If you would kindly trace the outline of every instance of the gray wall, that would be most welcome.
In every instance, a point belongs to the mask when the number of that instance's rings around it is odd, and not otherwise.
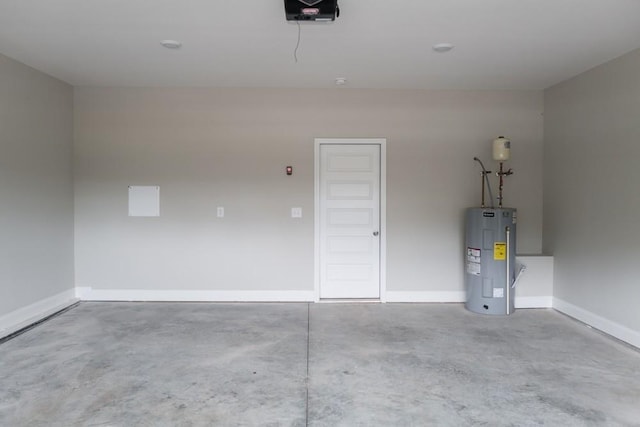
[[[0,54],[0,316],[74,287],[73,264],[73,194],[72,173],[73,91],[70,86]]]
[[[544,218],[544,251],[555,256],[554,296],[585,310],[640,332],[640,319],[638,303],[640,299],[640,282],[636,266],[640,249],[640,49],[589,71],[545,91]]]
[[[542,242],[542,92],[448,92],[424,91],[225,89],[75,88],[76,285],[100,289],[283,290],[313,290],[313,142],[315,137],[384,137],[388,139],[388,290],[410,291],[462,291],[462,220],[464,207],[480,204],[479,166],[472,160],[477,154],[493,167],[489,142],[498,135],[508,135],[513,141],[511,166],[517,173],[506,183],[506,202],[520,208],[519,253],[540,253]],[[157,218],[127,218],[127,185],[159,185],[161,189],[161,216]],[[303,207],[303,219],[290,219],[290,207]],[[226,218],[215,218],[216,206],[225,206]],[[292,164],[295,175],[286,177],[284,167]]]

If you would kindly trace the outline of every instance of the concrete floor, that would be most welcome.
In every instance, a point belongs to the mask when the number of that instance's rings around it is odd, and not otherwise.
[[[469,314],[461,305],[385,304],[288,304],[84,303],[0,345],[0,426],[468,426],[640,426],[640,353],[552,310],[519,310],[508,318]]]

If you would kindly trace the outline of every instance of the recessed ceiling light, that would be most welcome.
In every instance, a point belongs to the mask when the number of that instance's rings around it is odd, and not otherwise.
[[[159,43],[164,47],[170,49],[179,49],[182,45],[182,43],[178,41],[174,40],[163,40]]]
[[[345,85],[347,81],[347,79],[343,77],[339,77],[335,79],[335,84],[338,85]]]
[[[445,53],[451,51],[454,47],[452,44],[448,43],[441,43],[433,45],[433,50],[439,53]]]

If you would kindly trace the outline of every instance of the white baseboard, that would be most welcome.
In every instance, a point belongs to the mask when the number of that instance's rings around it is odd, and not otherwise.
[[[103,301],[166,301],[189,302],[315,302],[315,291],[237,291],[183,290],[95,289],[88,287],[76,287],[76,297],[82,300]],[[388,291],[382,300],[383,302],[414,303],[463,303],[466,299],[466,293],[462,291]],[[516,297],[516,308],[552,308],[552,297],[547,296],[539,297]]]
[[[388,291],[384,300],[386,302],[411,303],[462,303],[466,301],[466,292],[462,291]],[[516,308],[552,308],[552,296],[521,297],[516,296],[515,301]]]
[[[0,337],[4,337],[43,319],[77,302],[79,299],[75,297],[74,289],[70,289],[61,293],[38,301],[29,305],[13,311],[0,317]]]
[[[515,296],[515,307],[524,309],[527,308],[553,308],[553,296],[533,296],[521,297]]]
[[[612,321],[582,308],[569,303],[561,299],[553,297],[553,308],[562,313],[563,313],[599,330],[619,339],[635,347],[640,348],[640,331],[633,330],[625,326]]]
[[[384,302],[418,303],[422,302],[427,303],[460,303],[466,301],[466,292],[462,291],[387,291],[383,299]]]
[[[311,302],[315,300],[315,294],[314,290],[304,291],[256,291],[246,290],[236,291],[204,290],[152,290],[130,289],[94,289],[90,287],[76,287],[76,296],[82,300],[99,301],[147,301],[168,302],[172,301],[179,302]]]

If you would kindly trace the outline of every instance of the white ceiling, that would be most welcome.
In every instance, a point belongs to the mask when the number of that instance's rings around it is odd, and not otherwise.
[[[347,77],[347,87],[362,88],[504,89],[543,89],[623,54],[640,47],[640,0],[339,0],[342,15],[333,24],[302,23],[297,63],[293,60],[299,27],[285,20],[283,0],[0,0],[0,52],[76,86],[204,86],[227,87],[332,87],[336,77]],[[446,54],[435,53],[430,46],[442,42],[454,43],[456,49]],[[159,46],[162,39],[176,39],[184,44],[180,50],[172,51]]]

